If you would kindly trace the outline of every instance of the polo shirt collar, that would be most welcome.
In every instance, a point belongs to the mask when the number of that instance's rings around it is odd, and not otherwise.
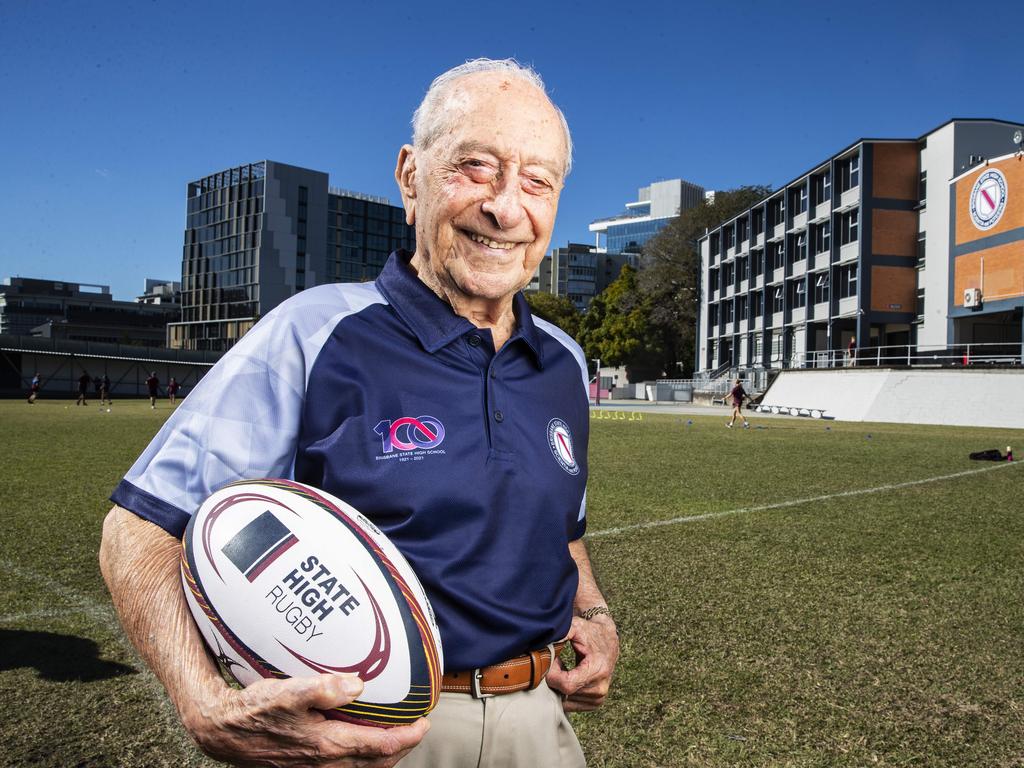
[[[469,332],[475,327],[470,321],[454,313],[449,305],[440,298],[424,283],[420,280],[410,265],[412,253],[402,250],[392,253],[376,281],[377,287],[403,321],[416,336],[426,351],[432,354]],[[533,321],[528,304],[521,292],[513,297],[513,309],[518,325],[509,342],[522,339],[533,354],[538,367],[543,367],[543,354],[539,333]]]

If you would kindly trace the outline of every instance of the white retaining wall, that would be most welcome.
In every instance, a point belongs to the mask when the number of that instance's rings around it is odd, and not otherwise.
[[[986,370],[902,370],[853,368],[832,370],[783,370],[765,394],[761,404],[768,406],[820,409],[825,415],[837,420],[1024,428],[1024,371]]]

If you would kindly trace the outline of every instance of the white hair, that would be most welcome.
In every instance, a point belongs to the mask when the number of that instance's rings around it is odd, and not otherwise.
[[[462,105],[463,100],[451,92],[453,84],[460,78],[473,74],[485,72],[500,72],[524,81],[535,87],[543,93],[557,114],[563,130],[566,149],[565,176],[569,174],[572,164],[573,145],[569,127],[562,111],[551,101],[541,77],[535,70],[511,58],[497,60],[484,58],[470,60],[443,73],[434,79],[412,117],[413,145],[419,149],[427,149],[450,128],[448,121],[449,111]]]

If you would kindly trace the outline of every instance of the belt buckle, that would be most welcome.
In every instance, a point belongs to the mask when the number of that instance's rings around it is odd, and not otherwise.
[[[495,694],[485,693],[481,691],[481,681],[483,677],[483,673],[481,668],[472,669],[470,680],[470,690],[471,696],[475,699],[483,699],[495,697]]]

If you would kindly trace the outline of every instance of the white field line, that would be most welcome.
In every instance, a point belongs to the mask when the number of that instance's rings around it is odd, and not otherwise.
[[[184,765],[194,753],[192,742],[178,724],[178,716],[163,687],[155,676],[138,656],[137,652],[121,631],[119,621],[112,605],[100,603],[59,582],[5,559],[0,559],[0,571],[15,575],[21,580],[34,582],[48,591],[61,597],[73,605],[62,611],[50,610],[0,616],[0,623],[17,622],[37,618],[47,618],[66,615],[77,610],[89,618],[93,623],[106,628],[115,627],[114,636],[129,656],[128,663],[137,670],[146,690],[155,701],[157,709],[165,723],[165,728],[172,736]]]
[[[863,489],[859,489],[762,505],[745,507],[660,520],[649,521],[586,533],[586,538],[593,538],[617,535],[623,533],[673,525],[696,522],[730,516],[785,508],[840,498],[879,493],[974,475],[1014,466],[1023,462],[1004,462],[999,464],[945,475]]]

